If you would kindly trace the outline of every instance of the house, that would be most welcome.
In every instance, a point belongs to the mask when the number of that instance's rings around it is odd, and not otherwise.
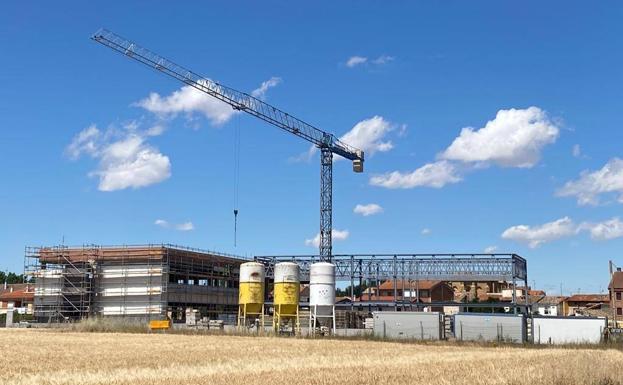
[[[610,302],[609,295],[597,294],[576,294],[569,297],[565,298],[562,304],[563,316],[588,315],[591,311],[598,310],[602,310],[608,307]]]
[[[393,298],[395,292],[398,299],[409,299],[413,301],[434,302],[448,302],[453,300],[454,296],[452,288],[448,283],[442,281],[424,280],[420,281],[406,280],[395,280],[396,286],[393,280],[389,280],[382,283],[379,287],[379,296],[390,296]]]
[[[529,287],[517,286],[514,291],[515,291],[515,295],[516,299],[525,299],[526,292],[532,304],[534,302],[542,297],[546,296],[545,291],[541,290],[534,290]],[[503,289],[501,293],[501,301],[508,301],[512,300],[513,292],[512,286],[511,288]]]
[[[533,313],[543,316],[558,316],[563,314],[562,309],[562,304],[566,297],[562,296],[545,296],[547,295],[539,297],[536,301],[532,301],[532,309]]]
[[[30,284],[10,284],[5,286],[7,287],[0,290],[0,314],[6,314],[9,309],[15,309],[22,313],[33,314],[34,290],[34,285]]]
[[[373,297],[378,295],[376,287],[369,287],[365,289],[364,289],[361,295],[361,297],[366,299],[369,297]]]
[[[508,282],[492,281],[488,281],[484,282],[450,282],[454,291],[454,300],[457,302],[470,302],[476,299],[481,302],[491,299],[500,299],[502,291],[508,287]]]
[[[448,283],[443,281],[423,280],[418,281],[412,280],[396,280],[394,286],[394,280],[389,280],[382,283],[378,288],[378,293],[374,290],[363,293],[360,297],[356,298],[356,302],[364,302],[368,301],[375,302],[393,302],[394,300],[403,301],[411,303],[452,302],[454,299],[454,293],[452,288]],[[432,307],[433,311],[442,310]]]
[[[352,301],[351,297],[347,296],[337,296],[335,302],[337,304],[350,304]]]
[[[623,321],[623,273],[619,267],[617,271],[613,272],[608,288],[609,292],[610,302],[612,310],[612,316],[615,323]]]

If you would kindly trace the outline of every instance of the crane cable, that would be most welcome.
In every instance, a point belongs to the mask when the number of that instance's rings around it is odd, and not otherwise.
[[[239,212],[238,207],[239,184],[240,164],[240,114],[235,114],[234,141],[233,155],[234,157],[234,171],[233,180],[234,184],[233,199],[234,227],[234,247],[238,246],[237,245],[237,217]]]

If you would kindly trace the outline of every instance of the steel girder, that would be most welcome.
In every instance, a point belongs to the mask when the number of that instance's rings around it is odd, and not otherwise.
[[[353,254],[351,255],[333,255],[332,261],[336,266],[336,281],[351,281],[356,279],[386,280],[395,278],[417,280],[470,281],[502,281],[527,280],[527,260],[515,254],[379,254],[371,255]],[[326,260],[323,256],[309,255],[288,255],[284,256],[258,256],[254,258],[267,266],[266,277],[273,278],[274,264],[284,261],[293,261],[299,263],[301,270],[301,281],[309,281],[309,268],[312,263]]]

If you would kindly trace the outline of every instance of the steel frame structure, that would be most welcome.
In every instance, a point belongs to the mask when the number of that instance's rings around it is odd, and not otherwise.
[[[332,173],[333,154],[329,148],[321,148],[321,170],[320,199],[320,236],[319,253],[323,260],[331,261],[332,257]]]
[[[354,301],[352,290],[356,281],[378,282],[385,280],[392,280],[396,283],[398,279],[418,281],[423,280],[458,281],[473,282],[504,281],[512,283],[513,288],[517,288],[517,282],[522,280],[526,288],[528,286],[527,267],[527,260],[516,254],[345,254],[333,256],[332,263],[336,264],[336,281],[349,281],[351,285],[351,296]],[[284,255],[280,256],[256,256],[254,259],[266,265],[266,278],[272,278],[274,273],[274,265],[279,262],[290,261],[299,263],[302,283],[309,280],[309,269],[311,264],[322,261],[323,257],[316,255]],[[524,306],[517,303],[516,290],[512,291],[512,305],[515,312],[518,306]],[[393,305],[397,307],[404,302],[398,299],[396,285],[394,284],[394,298]],[[499,307],[505,304],[492,304],[492,307]],[[527,294],[525,306],[529,305]]]
[[[105,29],[100,29],[92,36],[93,40],[145,65],[176,79],[181,82],[196,89],[229,105],[236,110],[244,112],[308,141],[321,150],[320,223],[320,238],[319,253],[322,259],[330,261],[332,257],[332,156],[336,154],[353,161],[353,172],[363,172],[364,152],[343,142],[334,135],[319,129],[253,96],[226,86],[198,74],[169,60],[114,33]]]

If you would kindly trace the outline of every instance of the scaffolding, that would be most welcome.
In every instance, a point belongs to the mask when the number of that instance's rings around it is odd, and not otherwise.
[[[68,247],[58,246],[48,248],[26,247],[24,272],[28,280],[35,279],[35,290],[34,313],[37,318],[47,320],[48,322],[77,320],[86,318],[91,311],[93,266],[91,262],[96,256],[96,247],[86,245],[81,248],[81,252],[85,256],[84,260],[71,260]]]
[[[166,306],[168,263],[168,251],[160,245],[147,245],[145,246],[121,246],[99,247],[99,257],[95,263],[97,268],[94,282],[96,298],[92,315],[104,316],[137,317],[148,319],[161,319],[166,317]]]
[[[207,318],[228,320],[235,319],[237,308],[237,287],[238,267],[245,259],[231,255],[167,244],[152,245],[135,245],[107,246],[87,245],[75,247],[62,246],[44,247],[26,247],[24,269],[26,276],[35,280],[35,317],[41,322],[73,322],[92,316],[131,317],[150,320],[167,318],[184,322],[186,309],[196,309]]]

